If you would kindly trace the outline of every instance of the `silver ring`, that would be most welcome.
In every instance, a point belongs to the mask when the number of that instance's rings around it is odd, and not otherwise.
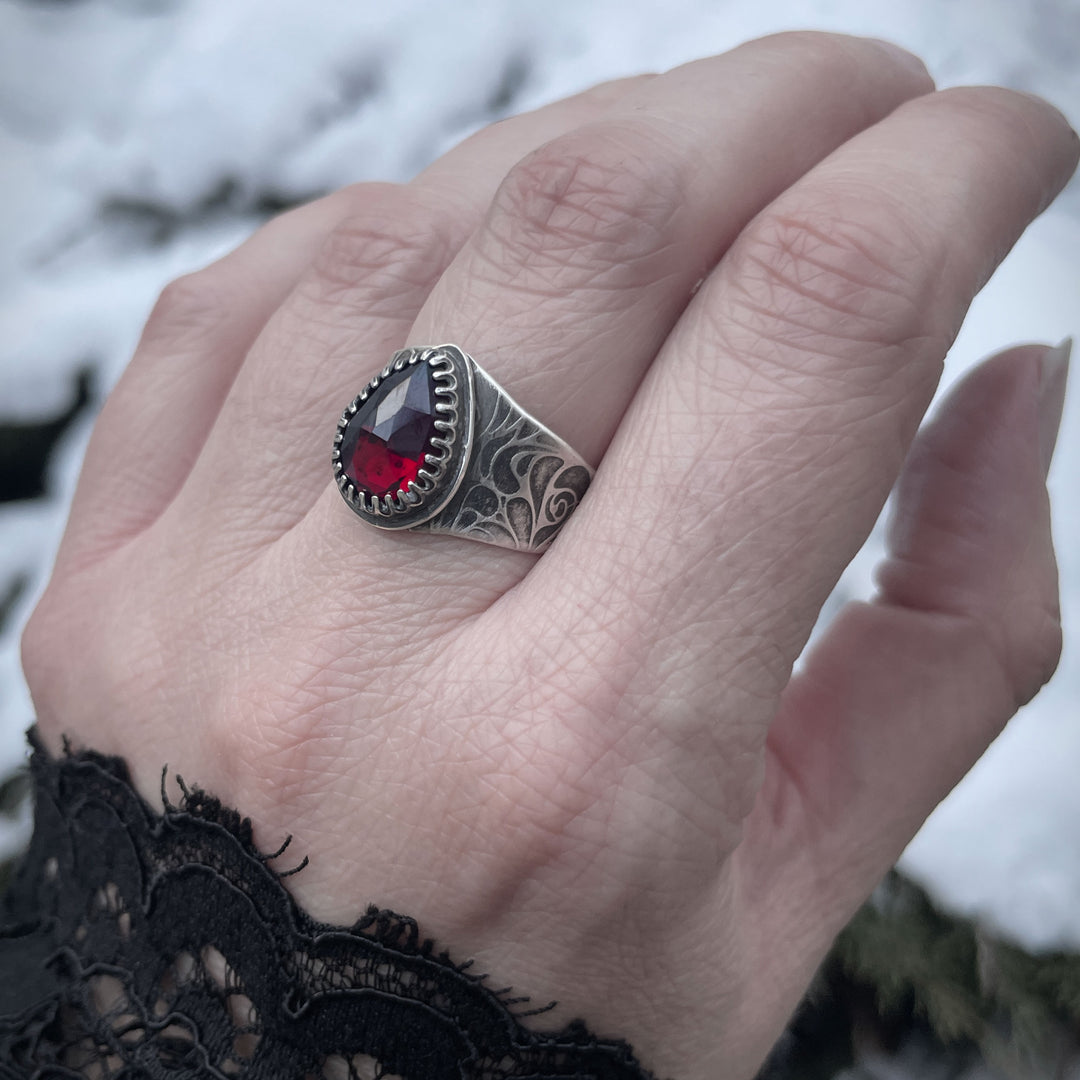
[[[375,527],[449,534],[520,550],[540,551],[549,545],[579,503],[591,481],[594,470],[562,440],[524,410],[462,349],[448,345],[400,350],[344,410],[335,435],[332,459],[334,477],[345,501],[359,517]]]

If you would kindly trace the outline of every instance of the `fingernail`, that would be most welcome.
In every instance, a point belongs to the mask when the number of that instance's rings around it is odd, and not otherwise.
[[[1059,345],[1047,349],[1040,361],[1040,377],[1038,387],[1038,413],[1040,452],[1044,475],[1048,474],[1056,443],[1062,414],[1073,338],[1067,337]]]

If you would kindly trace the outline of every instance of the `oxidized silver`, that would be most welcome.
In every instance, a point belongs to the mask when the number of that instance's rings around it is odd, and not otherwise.
[[[358,516],[375,527],[444,533],[520,550],[540,551],[549,545],[579,503],[594,474],[588,464],[560,438],[518,406],[502,388],[469,355],[455,345],[402,349],[344,410],[335,434],[332,462],[335,480],[345,501]],[[387,377],[417,363],[430,367],[436,401],[432,452],[426,454],[416,481],[410,481],[406,490],[378,498],[357,487],[345,471],[340,448],[349,421]]]

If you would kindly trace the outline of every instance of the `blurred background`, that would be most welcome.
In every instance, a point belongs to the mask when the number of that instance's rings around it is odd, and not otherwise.
[[[162,285],[231,248],[274,212],[356,180],[404,180],[474,128],[605,79],[674,65],[775,30],[812,27],[888,37],[923,55],[941,85],[990,81],[1042,94],[1080,125],[1080,0],[756,0],[392,0],[0,0],[0,777],[17,777],[0,787],[0,859],[11,857],[28,834],[29,818],[17,773],[33,712],[18,666],[17,637],[49,570],[94,414],[132,352],[141,325]],[[1052,476],[1067,641],[1058,674],[931,818],[888,880],[844,934],[765,1072],[773,1078],[1080,1078],[1080,498],[1080,379],[1073,379]],[[1023,339],[1053,342],[1080,330],[1080,186],[1075,182],[1022,240],[976,303],[947,362],[946,385],[979,356]],[[844,576],[824,616],[852,596],[868,596],[880,539],[876,532]]]

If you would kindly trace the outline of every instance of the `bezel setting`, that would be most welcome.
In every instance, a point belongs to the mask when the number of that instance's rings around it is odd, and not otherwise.
[[[385,529],[406,529],[422,523],[437,515],[455,496],[465,473],[473,438],[473,375],[469,358],[455,345],[444,345],[427,348],[408,348],[398,351],[381,371],[373,377],[343,412],[337,426],[331,458],[334,478],[345,501],[358,516],[374,526]],[[408,481],[407,488],[379,497],[362,490],[347,474],[341,456],[341,446],[347,425],[389,376],[420,363],[428,366],[435,398],[433,427],[436,433],[429,441],[433,452],[426,453],[416,479]]]

